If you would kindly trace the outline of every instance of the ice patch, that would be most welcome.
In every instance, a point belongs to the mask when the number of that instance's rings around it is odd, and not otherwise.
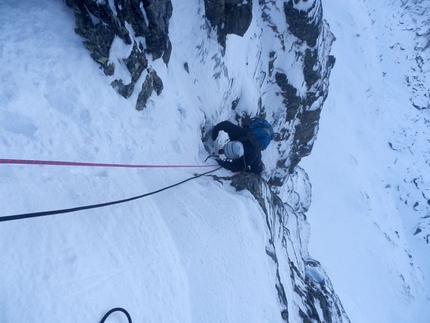
[[[318,268],[316,264],[312,262],[308,262],[306,265],[305,269],[306,277],[319,284],[323,284],[325,283],[325,279],[324,275]]]

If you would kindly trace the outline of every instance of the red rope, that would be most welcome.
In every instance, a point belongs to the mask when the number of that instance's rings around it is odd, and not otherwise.
[[[135,168],[190,168],[213,167],[218,167],[218,165],[144,165],[122,164],[115,164],[97,163],[75,162],[57,161],[35,160],[6,159],[0,159],[0,164],[10,164],[33,165],[39,165],[62,166],[77,166],[100,167],[112,167]]]

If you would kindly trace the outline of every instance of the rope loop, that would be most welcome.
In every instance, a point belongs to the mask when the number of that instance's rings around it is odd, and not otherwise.
[[[110,310],[106,313],[100,322],[100,323],[104,323],[109,316],[113,313],[118,311],[124,313],[126,316],[128,320],[128,323],[132,323],[132,320],[130,315],[125,309],[118,307]]]

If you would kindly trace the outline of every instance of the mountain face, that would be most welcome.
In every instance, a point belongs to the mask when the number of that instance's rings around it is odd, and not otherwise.
[[[268,242],[266,246],[266,252],[273,262],[273,273],[276,282],[275,286],[281,311],[281,317],[287,322],[350,322],[349,318],[333,288],[331,281],[319,262],[309,256],[307,248],[310,232],[305,213],[310,205],[311,186],[305,172],[298,167],[291,176],[288,185],[292,189],[291,196],[286,204],[270,189],[268,184],[261,179],[250,174],[237,175],[227,180],[237,191],[248,190],[258,202],[266,216]]]
[[[328,92],[329,76],[336,59],[329,54],[334,37],[323,18],[321,1],[275,1],[254,3],[250,1],[214,1],[206,0],[204,6],[201,24],[208,24],[201,27],[215,30],[222,55],[227,50],[226,37],[230,34],[243,36],[253,20],[258,26],[260,34],[254,41],[260,59],[251,79],[260,89],[260,94],[252,104],[258,108],[257,115],[264,116],[275,125],[277,135],[276,139],[277,155],[276,165],[270,169],[269,184],[274,187],[281,187],[302,157],[310,154],[317,131],[320,113]],[[148,66],[148,60],[154,61],[160,59],[168,66],[173,47],[169,38],[169,20],[174,9],[170,1],[158,1],[102,2],[89,0],[81,1],[66,0],[66,4],[72,8],[76,18],[76,32],[85,38],[84,45],[90,50],[92,58],[96,61],[107,76],[114,76],[111,85],[125,98],[129,98],[135,92],[139,93],[136,102],[136,109],[142,111],[152,93],[160,94],[163,90],[163,82],[156,70]],[[231,113],[239,123],[244,123],[251,113],[238,108],[241,97],[239,93],[227,103]],[[119,41],[129,48],[126,57],[118,57],[113,49]],[[127,75],[116,78],[116,73],[120,68],[125,68]],[[224,74],[230,83],[235,80],[228,75],[228,70],[224,67]],[[219,66],[223,65],[223,56],[219,58]],[[257,14],[252,15],[252,5]],[[187,61],[183,68],[189,69]],[[143,84],[136,89],[136,83]]]
[[[430,30],[430,8],[427,1],[420,0],[404,0],[399,4],[399,24],[403,33],[408,33],[409,42],[397,39],[391,35],[387,35],[390,49],[397,62],[401,62],[405,66],[402,77],[403,77],[408,91],[410,104],[413,108],[405,117],[407,124],[402,126],[413,130],[406,136],[403,130],[393,130],[393,136],[390,140],[389,145],[397,157],[393,167],[397,172],[404,174],[404,178],[396,185],[399,199],[406,207],[417,223],[413,233],[416,238],[423,241],[428,245],[430,244],[430,182],[425,174],[430,162],[428,150],[428,139],[430,99],[430,94],[428,86],[429,82],[427,75],[429,70]],[[414,161],[414,167],[402,165],[400,160],[404,160],[413,155]],[[383,58],[385,65],[387,60]]]
[[[217,122],[227,119],[243,125],[253,116],[263,116],[274,125],[276,137],[267,151],[265,180],[246,174],[225,178],[214,177],[214,179],[231,185],[238,191],[249,190],[266,215],[268,241],[265,252],[272,262],[272,274],[276,283],[273,289],[279,301],[280,315],[285,322],[349,322],[348,317],[325,272],[317,260],[312,259],[308,253],[309,227],[305,215],[310,203],[310,184],[306,174],[298,165],[302,157],[309,155],[316,137],[321,110],[328,93],[330,72],[336,60],[329,53],[334,37],[323,17],[321,0],[258,1],[226,0],[206,0],[182,7],[180,12],[170,0],[136,0],[124,1],[64,0],[72,10],[76,20],[76,33],[84,38],[83,42],[91,56],[111,82],[113,89],[126,99],[134,100],[136,109],[143,110],[150,101],[156,105],[158,95],[176,89],[165,87],[166,80],[160,74],[157,66],[177,64],[175,46],[188,47],[198,51],[198,56],[183,58],[182,65],[187,74],[195,78],[196,93],[183,93],[187,96],[195,95],[203,105],[196,107],[204,113],[201,129],[203,138]],[[203,40],[171,38],[172,29],[176,35],[187,17],[187,10],[198,10],[201,18],[194,27],[206,35]],[[218,92],[220,102],[207,102],[199,89]],[[180,15],[179,22],[173,25],[171,19],[174,14]],[[237,46],[244,46],[247,50],[241,50]],[[231,60],[238,55],[240,59]]]

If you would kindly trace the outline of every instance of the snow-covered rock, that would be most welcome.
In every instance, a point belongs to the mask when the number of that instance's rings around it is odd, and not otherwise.
[[[266,219],[267,241],[266,252],[273,262],[272,267],[272,273],[276,282],[276,287],[282,318],[287,322],[349,322],[349,319],[334,289],[328,276],[318,261],[311,258],[308,252],[308,246],[310,230],[304,212],[307,208],[311,193],[306,173],[298,167],[296,172],[292,176],[294,184],[290,186],[292,195],[298,196],[294,207],[284,202],[270,189],[269,185],[260,178],[250,174],[235,175],[227,181],[240,192],[247,189],[259,204],[265,215]]]
[[[252,88],[236,89],[235,94],[231,93],[232,89],[224,89],[220,96],[228,98],[223,109],[229,109],[230,118],[244,123],[251,116],[264,116],[275,125],[277,133],[276,140],[276,150],[272,149],[272,154],[278,155],[271,163],[268,173],[270,185],[281,187],[301,158],[310,154],[317,131],[321,109],[327,96],[330,72],[335,60],[330,54],[331,45],[334,39],[323,17],[321,1],[280,1],[205,1],[200,23],[202,29],[208,29],[208,38],[203,41],[217,40],[220,45],[220,54],[207,52],[200,58],[206,61],[218,55],[218,65],[223,66],[223,76],[230,84],[244,78]],[[126,98],[130,97],[142,74],[146,74],[135,106],[139,110],[144,108],[157,82],[162,82],[155,71],[143,73],[148,67],[148,59],[156,60],[162,56],[167,65],[171,54],[171,43],[169,37],[169,20],[172,14],[171,0],[153,2],[137,1],[124,4],[113,1],[101,2],[90,0],[86,2],[67,0],[67,4],[74,9],[77,25],[76,32],[86,38],[85,43],[93,57],[108,75],[118,75],[121,68],[124,72],[112,81],[112,85]],[[238,70],[238,66],[228,66],[229,55],[238,55],[239,59],[233,62],[245,64],[246,75],[231,75],[233,70]],[[235,47],[237,41],[226,37],[233,34],[244,36],[242,42],[254,50],[240,54]],[[216,31],[217,36],[210,35],[211,29]],[[251,57],[254,62],[249,65]]]
[[[0,165],[0,216],[107,202],[156,190],[190,178],[182,185],[130,203],[44,218],[0,223],[0,250],[4,260],[0,268],[1,322],[97,322],[111,307],[124,306],[138,322],[323,322],[405,322],[405,318],[426,321],[425,262],[408,243],[409,238],[428,244],[428,137],[428,93],[426,69],[428,61],[427,1],[325,2],[331,13],[347,25],[345,15],[357,24],[337,31],[345,45],[343,30],[349,39],[337,58],[350,84],[336,78],[337,89],[330,102],[356,100],[363,109],[348,110],[325,129],[342,129],[327,140],[339,146],[324,145],[325,151],[318,150],[319,161],[338,165],[331,173],[317,169],[318,180],[310,179],[301,159],[313,150],[335,60],[331,53],[334,37],[324,16],[322,0],[225,1],[141,0],[63,0],[4,0],[0,5],[3,20],[0,26],[0,99],[0,157],[155,165],[161,168],[137,169],[82,168]],[[243,124],[254,115],[264,116],[275,126],[276,136],[262,156],[267,168],[262,178],[247,174],[235,175],[221,169],[208,176],[194,176],[217,166],[205,161],[207,154],[203,141],[215,123],[225,120]],[[405,96],[391,90],[392,74],[399,75],[413,94]],[[400,113],[396,119],[373,119],[388,115],[381,103],[386,98]],[[336,192],[323,202],[318,198],[324,189]],[[400,31],[393,27],[399,26],[409,36],[396,39]],[[335,215],[339,200],[347,206]],[[356,14],[368,7],[369,17]],[[307,249],[314,235],[313,255]],[[318,192],[312,192],[312,181],[317,182]],[[347,65],[344,61],[351,56],[357,60]],[[381,8],[393,10],[386,18]],[[381,49],[370,46],[376,38]],[[369,49],[373,59],[362,58]],[[389,29],[373,21],[386,21]],[[411,109],[398,109],[405,101]],[[406,230],[396,213],[402,213]],[[358,98],[347,91],[353,86]],[[407,67],[400,74],[397,65]]]

